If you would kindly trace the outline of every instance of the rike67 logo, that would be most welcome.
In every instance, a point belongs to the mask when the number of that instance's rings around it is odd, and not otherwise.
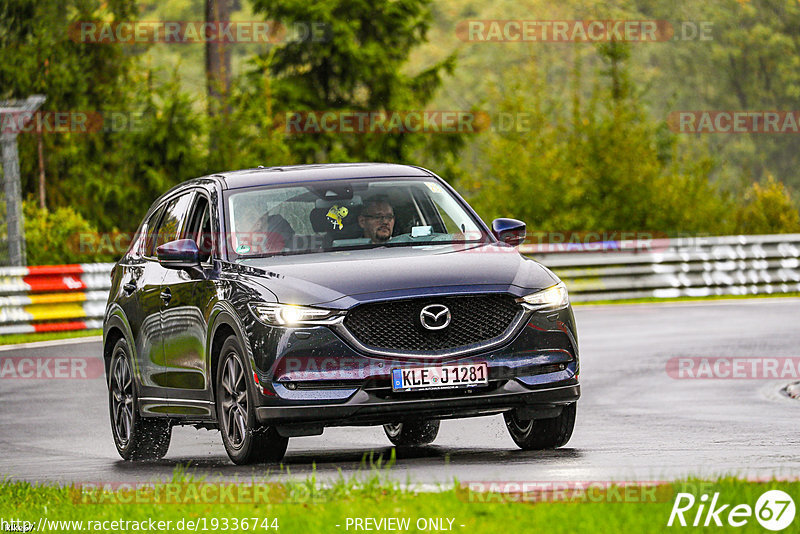
[[[738,504],[734,505],[722,502],[719,492],[714,493],[709,502],[709,494],[703,494],[698,500],[691,493],[678,493],[672,508],[667,526],[722,526],[726,524],[733,527],[741,527],[748,523],[754,515],[758,522],[763,528],[773,531],[782,531],[792,524],[795,517],[795,504],[791,496],[780,490],[768,490],[758,498],[754,508],[747,504]]]

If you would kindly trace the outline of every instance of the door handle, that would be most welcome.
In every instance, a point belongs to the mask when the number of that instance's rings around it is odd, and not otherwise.
[[[172,297],[171,292],[169,288],[165,288],[165,289],[161,291],[160,296],[162,300],[163,300],[165,304],[168,304]]]
[[[123,289],[126,294],[129,295],[133,293],[137,288],[136,281],[132,280],[123,285]]]

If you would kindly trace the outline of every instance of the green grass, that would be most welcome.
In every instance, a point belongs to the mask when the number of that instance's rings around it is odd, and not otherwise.
[[[421,518],[438,518],[453,519],[453,532],[516,534],[520,532],[577,533],[664,532],[677,492],[685,491],[699,498],[703,494],[720,493],[718,504],[731,504],[721,516],[723,523],[733,505],[744,504],[754,507],[760,495],[767,490],[780,489],[797,500],[800,495],[800,482],[771,481],[758,483],[729,478],[712,481],[692,480],[662,484],[654,492],[633,491],[626,500],[624,489],[610,488],[587,499],[579,494],[561,495],[562,500],[536,501],[528,495],[529,502],[520,502],[520,495],[503,499],[497,494],[471,493],[457,481],[438,492],[420,492],[392,481],[380,470],[369,475],[320,484],[313,478],[295,482],[253,481],[261,491],[259,495],[250,486],[222,504],[215,490],[202,497],[202,488],[219,489],[208,481],[196,479],[179,469],[172,482],[133,492],[83,492],[72,487],[37,485],[6,480],[0,484],[0,519],[17,518],[37,524],[42,516],[48,520],[97,521],[140,521],[150,519],[173,522],[167,531],[174,531],[178,521],[201,521],[198,531],[223,532],[223,519],[227,517],[232,528],[232,519],[258,518],[259,528],[254,529],[249,519],[248,531],[275,532],[274,528],[260,529],[266,517],[270,526],[277,524],[279,533],[355,532],[353,526],[346,530],[348,518],[409,518],[409,532],[418,532],[416,521]],[[709,528],[714,531],[766,532],[753,516],[743,528]],[[696,504],[685,516],[690,526],[697,510]],[[675,531],[690,532],[703,530],[689,526]],[[794,532],[800,519],[784,532]],[[78,531],[61,526],[60,532]],[[170,488],[175,491],[168,500]]]
[[[76,338],[81,337],[102,335],[102,329],[94,329],[90,330],[69,331],[61,332],[55,332],[33,333],[18,334],[0,335],[0,345],[15,344],[50,340]]]

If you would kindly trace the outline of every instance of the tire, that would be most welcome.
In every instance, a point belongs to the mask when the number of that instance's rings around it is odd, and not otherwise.
[[[513,440],[522,450],[537,450],[554,449],[565,445],[569,440],[573,432],[576,416],[576,402],[563,407],[561,414],[555,418],[527,420],[518,418],[516,409],[504,413],[506,425]]]
[[[246,365],[236,336],[229,336],[222,346],[216,376],[216,405],[218,422],[224,445],[228,455],[235,464],[242,465],[257,463],[277,463],[283,458],[288,444],[288,438],[281,437],[273,427],[260,426],[255,415],[255,391],[249,379]]]
[[[140,416],[138,408],[138,393],[131,366],[131,352],[125,338],[118,341],[114,347],[108,373],[109,407],[112,433],[118,453],[125,461],[157,460],[165,456],[170,445],[172,428],[170,420],[159,418],[144,418]]]
[[[440,426],[440,420],[413,420],[399,423],[387,424],[383,425],[385,433],[391,442],[397,446],[416,446],[430,444],[436,439]]]

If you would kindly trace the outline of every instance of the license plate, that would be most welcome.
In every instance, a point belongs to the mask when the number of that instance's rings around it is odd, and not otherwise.
[[[428,389],[441,389],[480,386],[488,385],[488,369],[486,363],[478,363],[476,364],[465,364],[399,369],[392,369],[392,385],[393,391],[406,391]]]

